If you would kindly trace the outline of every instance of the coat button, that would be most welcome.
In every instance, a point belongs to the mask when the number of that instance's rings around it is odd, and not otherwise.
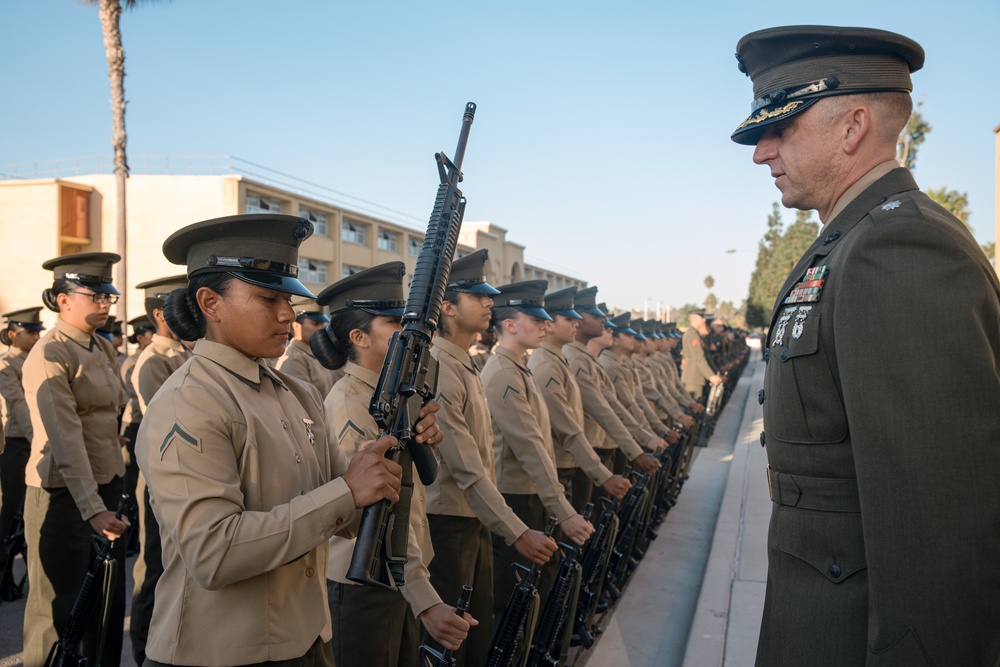
[[[828,571],[831,577],[838,578],[841,574],[841,568],[837,564],[833,564],[829,567]]]
[[[789,348],[783,348],[780,355],[781,360],[783,361],[787,360],[789,354],[788,349]]]
[[[288,429],[288,425],[286,421],[285,420],[281,420],[281,423],[284,429]]]
[[[296,462],[299,463],[301,462],[301,458],[299,454],[296,454],[295,457]]]
[[[313,569],[308,567],[305,571],[305,575],[308,579],[309,578],[313,577],[314,573],[315,573]]]
[[[336,527],[337,526],[341,526],[344,522],[344,519],[342,518],[337,518],[335,522]]]
[[[762,431],[761,430],[759,438],[760,444],[763,448],[765,446],[765,442],[766,440],[764,431]]]
[[[770,356],[770,349],[765,349],[763,354],[763,358],[766,364],[769,360]]]
[[[765,391],[763,388],[759,390],[757,398],[758,399],[758,403],[762,405],[765,400]]]

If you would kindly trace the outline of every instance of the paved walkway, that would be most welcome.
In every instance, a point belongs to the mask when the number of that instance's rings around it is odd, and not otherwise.
[[[765,473],[767,457],[758,442],[763,420],[756,394],[763,382],[764,364],[758,360],[749,364],[720,418],[708,446],[696,450],[696,458],[677,505],[669,513],[597,644],[576,663],[593,667],[751,667],[754,662],[766,580],[766,540],[770,506]]]

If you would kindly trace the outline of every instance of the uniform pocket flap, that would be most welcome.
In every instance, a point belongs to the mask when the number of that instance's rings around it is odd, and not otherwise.
[[[833,583],[840,583],[860,571],[867,569],[861,534],[861,523],[860,514],[823,512],[776,507],[774,511],[780,513],[780,519],[776,533],[776,545],[780,550],[809,564]]]

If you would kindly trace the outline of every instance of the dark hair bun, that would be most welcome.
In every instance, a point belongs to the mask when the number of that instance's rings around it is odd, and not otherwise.
[[[12,345],[13,341],[12,336],[13,331],[9,328],[5,328],[0,331],[0,341],[3,345],[8,346]]]
[[[60,311],[57,300],[57,294],[50,288],[46,288],[42,294],[42,300],[44,305],[50,310],[57,313]]]
[[[316,359],[326,368],[331,370],[335,370],[339,369],[345,365],[347,361],[347,356],[341,345],[337,342],[327,326],[312,333],[310,340],[310,346]]]
[[[174,290],[167,296],[163,309],[164,318],[169,328],[181,341],[193,341],[204,337],[206,330],[206,321],[197,304],[191,297],[187,288],[179,288]]]

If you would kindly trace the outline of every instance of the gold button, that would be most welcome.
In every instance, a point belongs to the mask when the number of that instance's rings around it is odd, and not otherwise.
[[[311,568],[307,568],[305,571],[305,575],[307,578],[311,578],[314,574],[314,570]]]
[[[344,523],[344,519],[342,518],[337,518],[335,524],[337,525],[335,526],[340,526]]]
[[[284,429],[288,429],[288,425],[286,421],[285,420],[281,420],[282,425]]]
[[[296,454],[295,457],[296,462],[301,462],[301,458],[300,455]]]

